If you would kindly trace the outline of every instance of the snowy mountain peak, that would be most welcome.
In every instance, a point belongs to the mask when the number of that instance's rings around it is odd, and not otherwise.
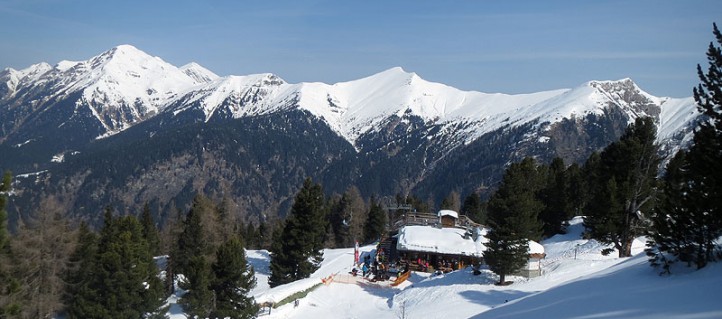
[[[208,83],[214,81],[220,77],[213,72],[194,62],[191,62],[179,68],[180,70],[193,79],[198,83]]]
[[[174,115],[191,110],[201,111],[204,116],[204,121],[208,121],[216,114],[223,114],[223,116],[235,118],[252,115],[264,114],[273,111],[280,105],[274,97],[278,99],[278,88],[287,84],[284,80],[274,74],[267,73],[244,76],[229,76],[216,79],[187,93],[169,106],[168,111]]]
[[[641,90],[637,84],[633,80],[629,78],[625,78],[620,80],[610,81],[592,81],[588,82],[589,86],[604,92],[611,93],[620,93],[637,94],[641,94],[651,99],[653,96]]]
[[[413,80],[422,80],[416,73],[410,72],[406,72],[403,68],[399,67],[394,67],[389,69],[355,81],[350,82],[371,82],[383,83],[386,85],[393,85],[391,84],[400,85],[398,84],[410,85]]]
[[[52,69],[52,68],[48,63],[42,62],[20,70],[16,70],[12,68],[6,68],[0,72],[0,95],[0,99],[13,96],[18,86],[24,83],[30,83],[35,81]]]

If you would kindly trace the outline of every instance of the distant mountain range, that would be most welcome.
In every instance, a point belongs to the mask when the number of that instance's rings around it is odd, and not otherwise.
[[[328,193],[340,193],[350,185],[357,185],[365,196],[387,196],[399,193],[410,193],[437,201],[453,190],[465,195],[473,191],[486,195],[497,184],[506,165],[529,155],[545,162],[558,155],[568,163],[583,161],[592,151],[599,150],[618,138],[629,123],[639,116],[652,116],[659,126],[658,140],[666,157],[690,142],[693,125],[701,119],[692,98],[677,99],[651,96],[629,79],[586,82],[575,88],[516,95],[464,91],[442,84],[429,82],[398,67],[357,80],[333,84],[315,83],[289,84],[275,74],[220,77],[194,62],[179,68],[128,45],[121,45],[86,61],[63,61],[54,66],[42,62],[22,70],[4,69],[0,76],[0,169],[10,169],[18,175],[12,210],[26,215],[51,198],[55,207],[92,219],[108,204],[122,211],[136,212],[143,203],[149,202],[163,214],[186,207],[193,194],[200,191],[219,200],[225,198],[239,214],[254,217],[284,214],[304,177],[309,176],[322,183]]]

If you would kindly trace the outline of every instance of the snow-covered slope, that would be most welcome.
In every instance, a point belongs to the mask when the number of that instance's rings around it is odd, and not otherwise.
[[[357,80],[333,84],[317,83],[302,83],[290,84],[273,74],[221,77],[193,62],[178,68],[129,45],[121,45],[86,61],[77,62],[63,61],[52,67],[42,63],[20,71],[6,69],[0,75],[0,100],[9,107],[28,104],[34,109],[77,92],[82,93],[74,103],[76,111],[87,108],[102,126],[104,136],[118,132],[165,111],[174,116],[191,113],[206,122],[215,117],[235,118],[280,112],[292,109],[304,110],[326,122],[331,129],[355,146],[361,136],[385,130],[391,122],[418,119],[426,126],[442,126],[442,134],[455,135],[452,143],[469,143],[482,135],[506,126],[516,126],[528,123],[551,124],[567,119],[602,113],[609,108],[618,108],[631,121],[638,116],[651,116],[656,118],[660,127],[660,140],[667,139],[688,127],[697,114],[692,99],[657,98],[644,92],[630,79],[614,81],[590,81],[575,88],[514,95],[459,90],[443,84],[426,81],[417,75],[397,67]]]
[[[180,67],[180,70],[193,79],[198,83],[207,83],[217,79],[218,75],[209,70],[194,62],[192,62]]]
[[[161,111],[165,105],[177,97],[181,93],[203,82],[189,76],[181,70],[157,57],[153,57],[129,45],[121,45],[85,61],[61,61],[53,67],[43,63],[20,71],[6,70],[1,78],[9,89],[3,100],[11,107],[20,107],[29,108],[26,112],[41,111],[58,107],[59,102],[79,93],[70,104],[74,106],[73,114],[82,113],[87,109],[104,129],[103,135],[123,130]],[[68,103],[59,103],[66,107]],[[189,67],[186,71],[195,69]]]
[[[692,99],[674,99],[654,97],[641,90],[629,79],[614,81],[591,81],[576,88],[517,95],[495,94],[459,90],[442,84],[425,81],[414,73],[409,73],[397,67],[358,80],[333,84],[315,83],[288,84],[273,74],[266,74],[237,77],[233,76],[219,79],[193,92],[175,102],[174,114],[193,109],[202,109],[206,121],[215,114],[226,114],[235,118],[275,112],[292,108],[302,109],[324,120],[334,131],[354,145],[362,134],[382,130],[390,117],[404,118],[415,115],[429,125],[448,125],[463,124],[464,130],[456,133],[461,135],[464,142],[469,142],[485,133],[493,131],[507,125],[515,126],[531,122],[553,123],[574,117],[580,118],[590,114],[602,114],[606,108],[617,107],[629,116],[630,122],[638,116],[652,116],[656,118],[662,131],[673,132],[684,126],[695,114]],[[677,112],[685,112],[692,115],[686,117],[678,117]],[[660,139],[670,137],[660,135]],[[674,107],[667,110],[668,105]]]
[[[633,249],[634,257],[620,259],[613,256],[603,256],[600,251],[606,247],[593,240],[581,239],[582,218],[574,218],[566,235],[558,235],[542,242],[548,255],[544,262],[544,275],[531,279],[513,277],[514,283],[508,286],[495,286],[496,276],[486,269],[476,277],[469,268],[438,276],[414,272],[407,282],[395,288],[371,283],[351,284],[336,282],[318,287],[300,300],[297,307],[292,303],[277,308],[263,318],[481,318],[719,318],[722,314],[722,305],[716,299],[722,291],[722,264],[713,263],[699,272],[683,267],[669,277],[660,277],[649,265],[642,251],[645,242],[637,239]],[[319,270],[308,279],[272,288],[267,286],[269,254],[264,251],[247,251],[249,262],[254,266],[259,284],[252,292],[257,302],[278,301],[296,292],[305,290],[319,283],[321,279],[332,274],[344,275],[350,270],[353,259],[353,249],[331,249],[324,252],[324,262]],[[187,317],[180,311],[170,312],[173,319]],[[373,253],[373,245],[361,248],[362,254]]]

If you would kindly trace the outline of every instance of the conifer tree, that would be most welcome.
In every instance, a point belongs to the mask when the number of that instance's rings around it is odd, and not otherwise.
[[[143,236],[146,240],[148,244],[150,252],[155,256],[160,254],[160,238],[158,228],[156,224],[153,219],[148,203],[145,203],[142,212],[140,220],[143,228]]]
[[[692,222],[687,227],[703,227],[695,229],[696,243],[695,262],[698,268],[706,267],[707,262],[722,258],[722,253],[716,243],[717,239],[722,235],[722,206],[719,201],[722,196],[722,35],[716,24],[712,24],[716,43],[711,42],[707,51],[708,67],[706,74],[702,71],[702,67],[698,65],[697,70],[701,83],[693,91],[695,100],[698,105],[698,110],[704,113],[711,120],[701,122],[700,126],[694,135],[694,143],[690,148],[688,155],[688,171],[690,176],[688,206],[694,208],[690,212],[689,218]]]
[[[487,221],[486,215],[484,214],[483,205],[479,195],[476,193],[470,193],[465,199],[461,208],[461,213],[467,216],[477,223],[481,224],[485,224]]]
[[[329,219],[333,232],[336,247],[352,247],[354,244],[354,240],[360,240],[363,235],[363,228],[367,218],[366,208],[358,188],[351,186],[344,193],[336,202],[329,205],[331,208]]]
[[[70,256],[69,263],[65,278],[66,284],[63,297],[70,318],[86,318],[85,310],[88,306],[88,300],[84,300],[88,297],[88,292],[92,291],[91,280],[93,277],[94,264],[96,260],[97,252],[98,238],[97,234],[92,231],[85,222],[81,222],[80,226],[76,233],[76,245],[74,250]]]
[[[273,287],[300,279],[307,278],[318,269],[322,260],[322,251],[326,233],[326,219],[325,198],[320,184],[314,184],[311,179],[307,178],[296,196],[295,200],[282,232],[274,240],[271,255],[269,284]]]
[[[719,201],[722,196],[722,34],[714,23],[713,32],[717,44],[711,41],[707,53],[709,67],[705,73],[700,65],[696,66],[701,83],[693,91],[698,110],[706,116],[694,133],[693,143],[686,154],[679,154],[670,164],[665,178],[664,199],[656,212],[648,252],[651,258],[652,265],[662,265],[669,272],[668,264],[678,259],[694,265],[699,269],[704,267],[710,262],[722,258],[722,252],[717,242],[722,233],[722,206]]]
[[[585,224],[592,238],[604,243],[613,245],[621,257],[631,257],[631,246],[633,239],[644,234],[648,226],[657,186],[657,176],[660,160],[656,143],[656,126],[652,118],[646,117],[637,119],[627,129],[620,140],[606,147],[599,157],[599,162],[587,166],[596,172],[590,175],[590,184],[592,188],[592,197],[585,209]]]
[[[190,210],[183,221],[182,231],[177,238],[177,244],[171,255],[171,265],[175,274],[185,274],[189,267],[191,261],[194,256],[206,256],[209,249],[210,244],[203,233],[207,232],[202,225],[202,215],[208,213],[207,203],[205,199],[200,196],[196,196]]]
[[[507,285],[506,276],[514,273],[523,267],[528,258],[528,240],[515,233],[513,224],[505,218],[491,214],[490,217],[490,223],[493,227],[487,235],[488,239],[487,248],[483,255],[485,262],[493,272],[499,275],[499,285]],[[499,221],[495,221],[498,217]]]
[[[210,287],[212,279],[212,273],[208,262],[203,255],[191,256],[184,270],[185,280],[179,285],[188,292],[181,298],[180,302],[185,312],[192,318],[207,318],[213,310],[214,306],[214,294]]]
[[[253,268],[248,266],[242,242],[236,238],[231,238],[219,247],[216,254],[216,260],[212,267],[214,276],[211,286],[215,296],[215,308],[211,313],[211,317],[224,318],[253,318],[257,313],[258,309],[253,298],[248,295],[255,286],[256,282]]]
[[[543,205],[537,198],[536,193],[540,190],[541,175],[535,161],[531,158],[525,158],[522,162],[512,164],[507,169],[498,190],[492,196],[488,204],[490,232],[488,234],[489,242],[483,258],[493,272],[499,275],[499,284],[506,284],[506,275],[513,274],[521,268],[528,258],[528,240],[538,240],[541,234],[541,225],[538,219],[539,212],[543,209]]]
[[[587,187],[583,173],[582,167],[576,163],[572,163],[566,170],[566,174],[567,181],[565,186],[567,195],[567,204],[566,211],[571,215],[568,217],[581,216],[583,208],[586,204],[588,195],[586,191]]]
[[[387,225],[388,221],[387,215],[379,203],[374,199],[372,198],[367,221],[364,227],[364,231],[363,242],[368,243],[377,240],[379,240],[386,230]]]
[[[541,190],[542,180],[542,175],[534,159],[527,157],[522,162],[511,164],[506,171],[498,189],[489,200],[488,207],[490,223],[494,229],[494,223],[502,226],[506,223],[513,225],[513,232],[519,237],[537,241],[541,238],[542,228],[538,215],[545,207],[536,194]]]
[[[131,216],[113,218],[109,210],[106,210],[104,226],[101,232],[95,261],[87,274],[86,284],[81,286],[77,297],[79,301],[70,306],[69,313],[72,318],[140,318],[156,312],[162,304],[163,291],[161,282],[157,275],[157,268],[142,233],[142,226],[135,217]]]
[[[691,258],[694,248],[688,240],[690,234],[684,221],[684,217],[690,214],[684,202],[684,196],[686,180],[684,170],[686,152],[680,151],[668,162],[662,181],[662,190],[659,201],[654,210],[652,217],[652,228],[648,234],[647,253],[653,266],[663,267],[662,273],[670,273],[670,266],[675,260],[674,256],[685,262],[692,262]],[[673,256],[666,256],[668,252]]]
[[[561,158],[557,157],[551,161],[546,172],[546,180],[540,194],[541,199],[544,204],[544,209],[540,212],[539,217],[543,224],[544,236],[549,237],[561,232],[563,223],[569,219],[570,215],[567,211],[568,201],[566,183],[567,185],[567,178],[565,164]]]

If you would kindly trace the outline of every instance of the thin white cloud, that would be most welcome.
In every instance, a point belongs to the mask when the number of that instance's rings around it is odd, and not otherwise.
[[[700,53],[689,51],[667,51],[663,52],[657,51],[637,51],[585,52],[576,52],[570,51],[568,52],[528,52],[506,53],[490,53],[470,54],[471,53],[460,54],[443,55],[444,60],[468,63],[471,62],[495,62],[518,61],[549,60],[565,60],[569,59],[582,60],[611,60],[662,59],[691,58],[698,57]]]

